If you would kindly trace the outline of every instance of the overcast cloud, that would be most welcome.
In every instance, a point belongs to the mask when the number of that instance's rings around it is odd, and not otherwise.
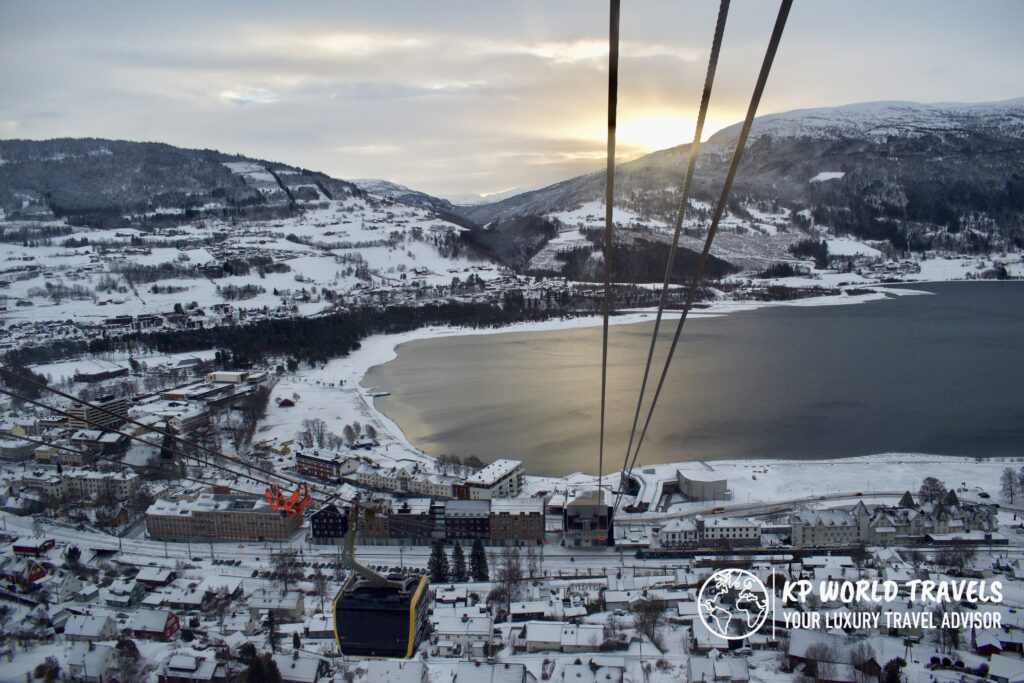
[[[0,2],[0,138],[102,137],[161,141],[182,146],[220,149],[317,169],[342,178],[381,177],[436,194],[487,193],[540,186],[603,166],[606,71],[607,3],[597,0],[534,2],[340,2],[299,4],[275,2]],[[796,0],[760,113],[874,100],[989,101],[1022,96],[1024,2]],[[620,96],[621,154],[628,158],[690,139],[718,2],[624,0]],[[707,129],[708,134],[741,118],[778,6],[768,0],[733,0]]]

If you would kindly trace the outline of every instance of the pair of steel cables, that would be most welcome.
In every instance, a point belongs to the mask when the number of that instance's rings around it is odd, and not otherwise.
[[[721,0],[693,140],[690,146],[688,164],[673,224],[674,231],[659,299],[659,303],[617,491],[612,508],[613,513],[617,509],[646,437],[686,320],[697,296],[713,241],[726,206],[745,145],[775,58],[792,4],[792,0],[782,0],[748,108],[696,267],[689,281],[682,310],[642,426],[638,429],[676,257],[681,230],[687,208],[729,8],[729,0]],[[611,0],[609,50],[608,141],[605,199],[606,205],[603,251],[604,277],[600,418],[598,490],[601,497],[604,472],[609,317],[612,295],[611,289],[616,117],[618,80],[620,0]]]

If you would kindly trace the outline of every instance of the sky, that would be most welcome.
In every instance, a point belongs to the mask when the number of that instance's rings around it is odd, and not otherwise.
[[[608,3],[600,0],[342,1],[314,3],[202,1],[148,2],[103,0],[30,2],[0,0],[0,138],[96,137],[167,142],[179,146],[217,149],[319,170],[344,179],[382,178],[433,194],[457,198],[539,187],[603,167],[606,131]],[[881,100],[994,102],[1024,95],[1023,3],[1015,1],[891,0],[796,0],[758,113]],[[712,0],[624,0],[622,9],[618,152],[624,160],[691,140],[718,4]],[[705,134],[742,119],[778,7],[772,0],[732,0]]]

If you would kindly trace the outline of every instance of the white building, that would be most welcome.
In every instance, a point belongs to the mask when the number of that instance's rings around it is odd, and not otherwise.
[[[793,515],[791,519],[792,529],[791,538],[792,546],[816,546],[852,545],[857,543],[859,538],[859,527],[857,521],[849,511],[838,509],[828,509],[824,510],[803,510]]]
[[[513,498],[518,497],[522,490],[524,475],[524,470],[521,460],[499,459],[489,464],[465,480],[465,485],[470,499]]]

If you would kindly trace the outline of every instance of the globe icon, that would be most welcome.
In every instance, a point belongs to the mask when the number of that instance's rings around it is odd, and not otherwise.
[[[761,580],[751,573],[741,569],[730,568],[716,571],[702,586],[698,596],[698,614],[705,626],[711,633],[728,640],[738,640],[746,638],[757,632],[767,620],[770,596]]]

